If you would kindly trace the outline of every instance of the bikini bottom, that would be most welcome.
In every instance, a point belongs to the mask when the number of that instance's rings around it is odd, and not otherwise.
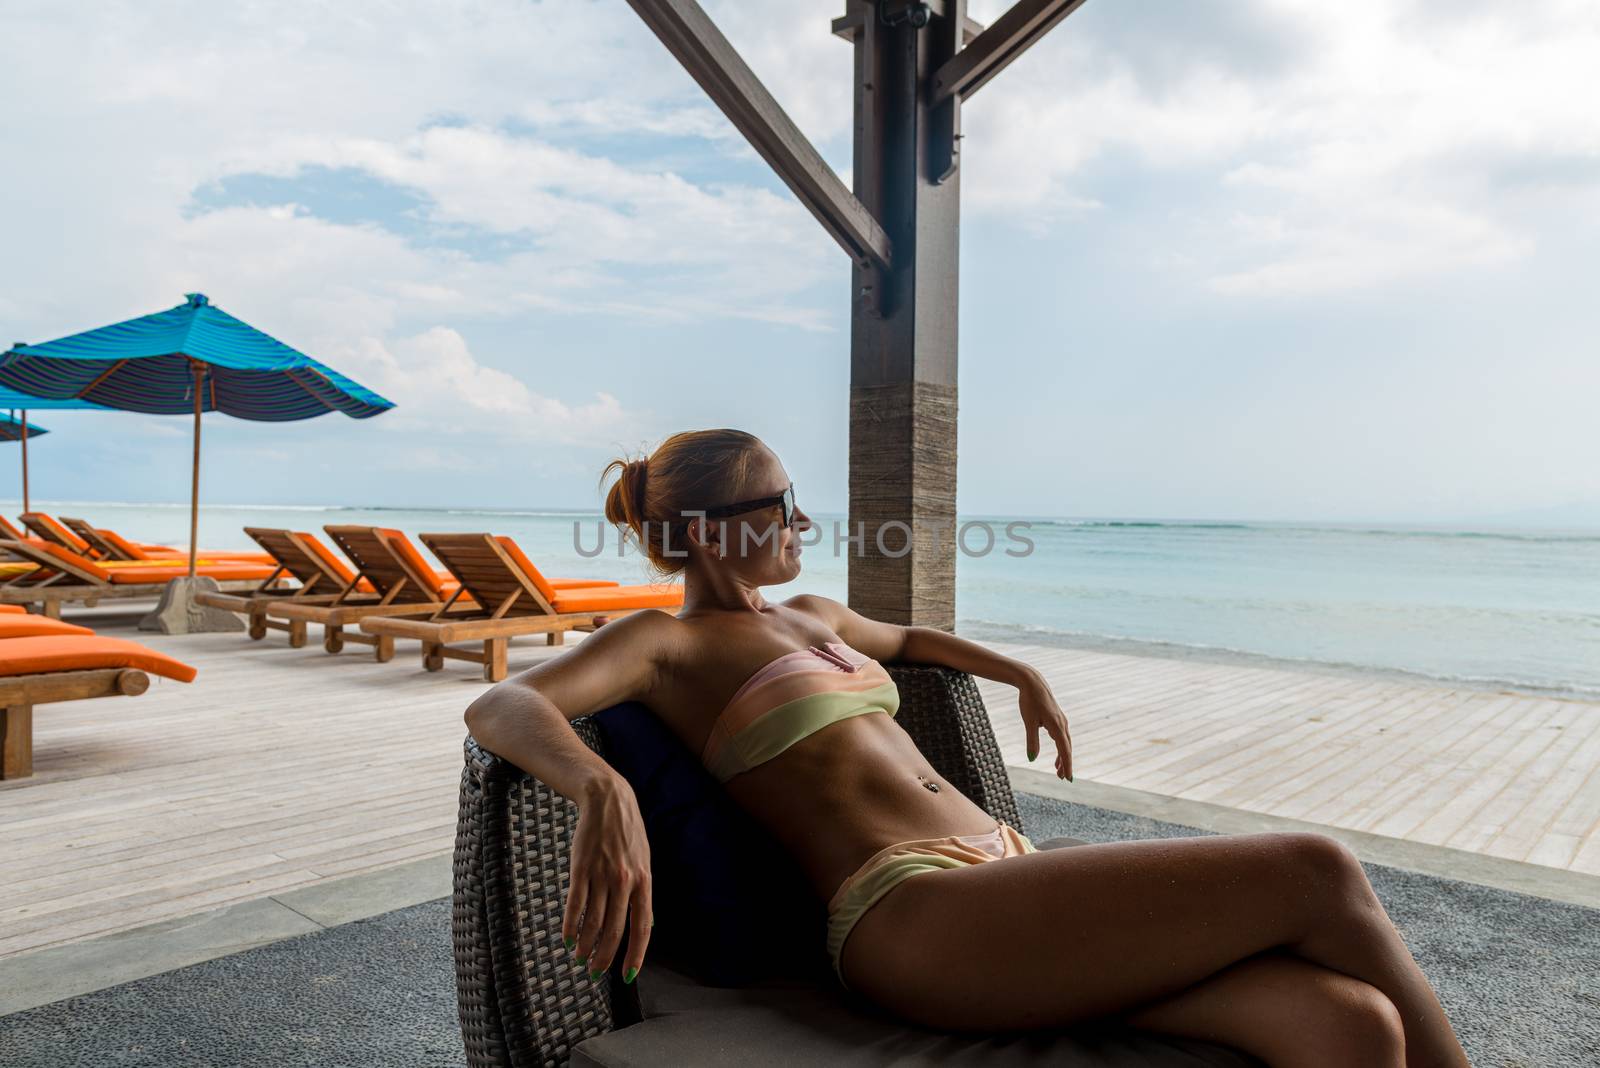
[[[875,853],[841,884],[829,901],[827,949],[840,982],[848,989],[840,965],[844,945],[855,924],[867,910],[902,881],[913,876],[943,869],[956,868],[1038,851],[1022,833],[998,820],[995,830],[978,834],[907,841],[890,845]]]

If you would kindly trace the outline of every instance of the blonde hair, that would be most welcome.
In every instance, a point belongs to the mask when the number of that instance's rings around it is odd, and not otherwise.
[[[746,482],[752,463],[763,444],[756,436],[731,428],[680,432],[667,438],[647,457],[613,459],[599,476],[602,484],[615,468],[621,475],[606,494],[604,512],[607,521],[631,531],[643,547],[654,570],[667,577],[682,571],[688,562],[684,553],[688,524],[694,517],[682,513],[730,502]],[[675,555],[665,555],[669,544]]]

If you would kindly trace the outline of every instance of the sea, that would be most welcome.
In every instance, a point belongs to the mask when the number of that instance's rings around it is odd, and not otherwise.
[[[962,516],[963,536],[957,554],[957,632],[973,638],[1328,671],[1390,674],[1458,685],[1600,701],[1600,530],[1458,529],[1406,525]],[[653,578],[633,544],[622,542],[598,513],[566,510],[399,509],[214,505],[201,507],[199,542],[204,549],[254,548],[242,530],[246,525],[319,531],[324,524],[355,523],[396,527],[409,532],[481,531],[514,536],[548,574],[642,582]],[[189,506],[35,500],[37,509],[85,518],[136,539],[185,546],[188,538]],[[806,546],[800,578],[767,592],[776,599],[805,591],[845,600],[849,544],[844,516],[812,512],[817,543]],[[900,534],[889,531],[885,547],[896,552]]]

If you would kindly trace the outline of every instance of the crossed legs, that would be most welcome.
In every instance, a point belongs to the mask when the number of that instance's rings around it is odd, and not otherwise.
[[[1114,1019],[1139,1028],[1208,1039],[1240,1048],[1279,1068],[1357,1064],[1413,1068],[1468,1064],[1441,1006],[1379,902],[1354,855],[1335,839],[1316,834],[1268,833],[1098,844],[1051,850],[917,876],[900,884],[860,918],[844,947],[840,965],[851,987],[906,1019],[948,1029],[977,1031],[1062,1026],[1097,1019]]]

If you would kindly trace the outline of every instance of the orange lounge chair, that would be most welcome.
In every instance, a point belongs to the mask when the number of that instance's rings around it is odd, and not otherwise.
[[[115,540],[107,536],[114,533],[97,528],[83,519],[63,516],[57,517],[61,524],[95,549],[102,560],[129,561],[145,559],[182,559],[186,564],[188,552],[169,546],[129,542],[115,534]],[[215,553],[201,553],[215,557]]]
[[[117,695],[137,696],[149,687],[149,673],[187,682],[194,680],[195,668],[133,641],[88,634],[59,634],[0,638],[0,780],[32,775],[32,712],[36,704]]]
[[[64,526],[48,514],[37,512],[25,512],[18,517],[35,539],[63,547],[91,559],[116,558],[102,552],[88,541]]]
[[[316,621],[324,627],[324,649],[330,653],[340,652],[347,641],[373,646],[377,661],[386,662],[394,655],[393,635],[346,630],[370,618],[428,615],[440,610],[458,593],[460,585],[428,564],[407,536],[397,529],[366,526],[330,524],[323,528],[356,567],[356,580],[378,595],[375,599],[347,595],[327,603],[279,601],[268,606],[268,615],[304,624]],[[558,581],[572,587],[604,584],[594,580],[564,579]],[[459,606],[462,612],[474,607],[469,598]]]
[[[368,617],[428,614],[442,607],[448,595],[441,591],[438,575],[419,558],[404,558],[391,549],[387,535],[393,534],[404,540],[404,535],[381,528],[352,525],[325,525],[324,530],[356,567],[351,579],[337,597],[324,603],[276,602],[267,607],[268,615],[301,624],[318,623],[324,628],[324,650],[330,654],[341,652],[346,641],[372,646],[380,663],[393,657],[393,638],[377,637],[363,633],[347,633],[345,627],[354,627]],[[357,584],[371,591],[363,595]]]
[[[123,563],[94,561],[62,547],[47,543],[0,540],[1,547],[37,566],[30,571],[15,575],[0,585],[0,604],[38,605],[42,614],[59,619],[62,603],[79,602],[91,607],[103,598],[110,599],[160,596],[170,579],[188,576],[186,563],[159,561]],[[270,580],[274,569],[270,565],[233,560],[202,563],[195,573],[215,579],[223,590],[252,589],[263,580]]]
[[[243,594],[203,592],[196,594],[196,602],[246,616],[249,638],[260,641],[270,629],[287,631],[291,648],[305,645],[308,621],[298,618],[284,620],[269,618],[269,606],[282,603],[328,605],[352,596],[366,604],[376,599],[371,583],[359,578],[314,534],[274,528],[245,527],[243,531],[257,543],[276,565],[276,571],[257,588]],[[277,584],[283,576],[292,577],[298,585],[289,588]]]
[[[483,664],[485,680],[495,682],[505,678],[507,647],[510,637],[544,633],[549,645],[559,645],[566,630],[592,631],[604,617],[615,617],[646,609],[679,607],[682,603],[682,586],[662,584],[559,589],[532,564],[512,539],[483,533],[420,534],[420,538],[460,583],[460,591],[429,619],[363,619],[360,629],[377,635],[420,639],[424,666],[429,671],[441,670],[445,657]],[[482,652],[450,647],[456,641],[482,642]],[[457,609],[457,602],[469,596],[478,606],[469,612]]]
[[[47,514],[34,512],[21,516],[25,524],[42,539],[98,560],[119,562],[176,561],[187,564],[188,550],[163,545],[134,542],[107,528],[95,528],[84,520],[61,517],[59,521]],[[270,564],[274,562],[270,555],[256,551],[222,550],[200,550],[197,556],[214,561],[237,560]]]

